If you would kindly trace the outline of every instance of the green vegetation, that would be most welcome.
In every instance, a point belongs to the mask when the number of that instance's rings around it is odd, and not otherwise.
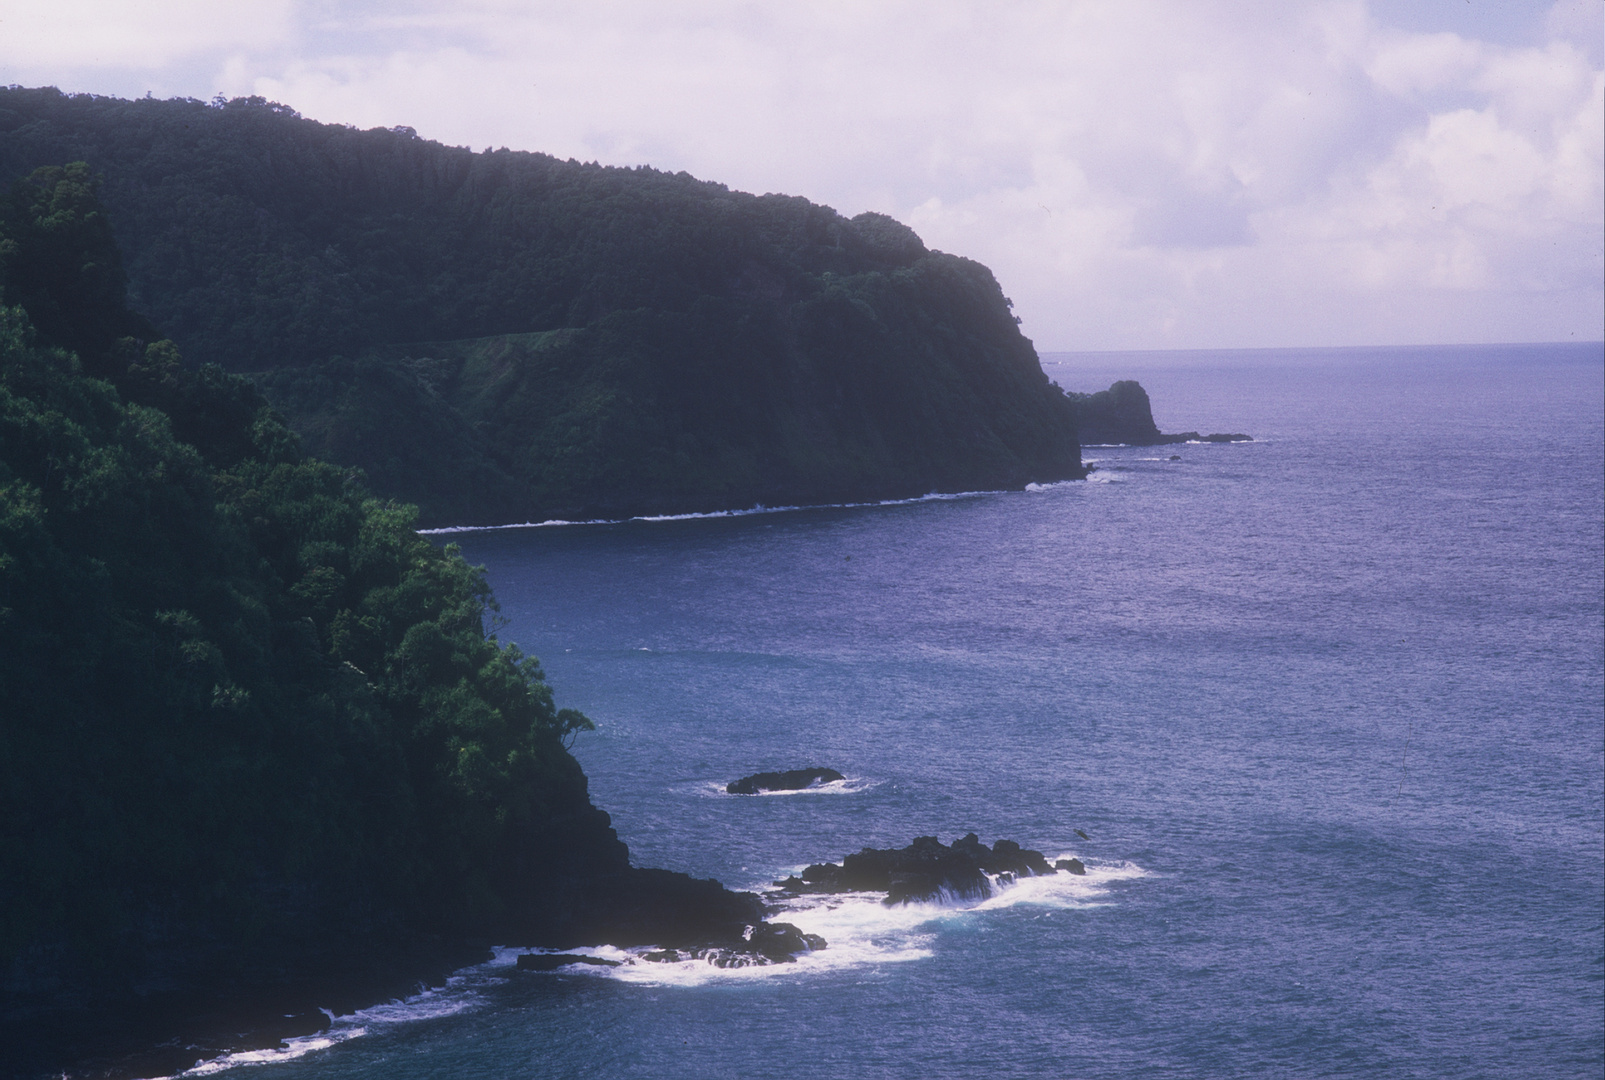
[[[39,1012],[227,990],[236,996],[342,964],[354,954],[425,935],[513,935],[531,881],[576,863],[619,870],[628,860],[563,743],[590,721],[556,705],[536,663],[485,634],[492,601],[480,571],[416,535],[413,508],[370,497],[357,472],[309,458],[251,382],[212,366],[185,368],[171,342],[144,343],[123,333],[147,328],[123,303],[120,265],[85,167],[45,169],[12,191],[0,217],[5,296],[0,308],[0,833],[0,1045],[40,1039]]]
[[[849,219],[799,198],[743,194],[681,174],[559,161],[546,155],[445,147],[402,129],[363,131],[311,122],[266,101],[127,101],[13,87],[0,92],[0,176],[22,176],[38,166],[82,158],[103,177],[107,218],[125,252],[133,302],[192,360],[252,374],[315,455],[364,469],[379,492],[419,504],[423,524],[474,523],[866,499],[1022,484],[1081,475],[1072,404],[1047,380],[990,271],[976,262],[928,250],[911,230],[878,213]]]

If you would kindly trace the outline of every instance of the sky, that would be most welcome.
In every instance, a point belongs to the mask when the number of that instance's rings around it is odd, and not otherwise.
[[[541,151],[565,158],[685,172],[744,191],[798,194],[847,214],[880,210],[914,227],[930,246],[990,265],[1041,351],[1601,340],[1605,327],[1605,0],[589,0],[585,4],[504,0],[251,0],[0,0],[0,83],[131,97],[266,96],[317,120],[366,127],[406,125],[443,144]]]

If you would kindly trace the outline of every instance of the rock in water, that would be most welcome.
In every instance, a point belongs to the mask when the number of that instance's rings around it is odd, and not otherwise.
[[[742,942],[687,949],[658,949],[641,954],[641,959],[649,962],[674,963],[691,960],[701,960],[720,968],[740,968],[794,962],[796,954],[826,948],[826,940],[818,935],[805,933],[790,923],[763,923],[747,927]]]
[[[947,846],[934,837],[920,837],[904,849],[865,849],[844,858],[840,864],[825,863],[810,866],[800,874],[776,883],[782,890],[795,894],[884,891],[886,905],[932,901],[947,895],[965,899],[986,899],[992,895],[991,875],[1017,877],[1053,874],[1056,870],[1039,851],[1024,849],[1011,840],[1000,840],[989,849],[973,832]]]
[[[1077,857],[1065,860],[1059,860],[1054,864],[1056,869],[1065,871],[1074,875],[1083,875],[1087,872],[1085,866]]]
[[[516,970],[551,971],[570,965],[582,965],[612,967],[620,966],[620,962],[592,956],[565,954],[524,954],[517,957]]]
[[[833,769],[816,767],[778,772],[762,772],[744,777],[728,784],[726,788],[727,793],[734,795],[753,795],[766,791],[803,790],[817,783],[827,783],[846,779],[841,773]]]
[[[1168,434],[1160,432],[1152,417],[1151,404],[1148,394],[1135,379],[1115,382],[1108,390],[1091,393],[1067,393],[1075,409],[1080,439],[1083,445],[1108,444],[1139,446],[1165,445],[1192,442],[1224,443],[1253,441],[1252,436],[1241,433],[1214,433],[1203,435],[1196,431]]]
[[[1155,445],[1165,438],[1153,420],[1150,400],[1145,390],[1134,380],[1120,380],[1108,389],[1091,394],[1067,393],[1075,406],[1080,439],[1083,445],[1104,444]]]

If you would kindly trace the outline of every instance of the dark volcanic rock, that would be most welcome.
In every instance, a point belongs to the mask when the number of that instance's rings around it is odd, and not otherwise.
[[[1164,438],[1153,421],[1150,400],[1145,390],[1134,380],[1116,381],[1108,390],[1091,394],[1067,393],[1074,404],[1080,441],[1083,445],[1104,444],[1152,445]]]
[[[825,939],[818,935],[805,933],[791,923],[766,923],[754,928],[748,940],[748,945],[753,951],[774,961],[783,962],[792,960],[797,953],[821,949],[826,946]]]
[[[973,832],[947,846],[934,837],[920,837],[904,849],[866,849],[844,858],[841,864],[814,864],[800,874],[776,883],[783,891],[792,895],[849,892],[885,892],[887,905],[935,900],[945,896],[967,899],[985,899],[992,894],[990,875],[1032,876],[1056,873],[1039,850],[1023,849],[1013,841],[1001,840],[989,849]]]
[[[727,793],[734,795],[755,795],[762,791],[802,790],[818,783],[834,782],[845,779],[841,772],[828,768],[815,767],[778,772],[762,772],[750,775],[729,783],[726,788]]]
[[[1173,434],[1161,433],[1152,417],[1151,404],[1148,394],[1135,379],[1115,382],[1108,390],[1090,394],[1067,393],[1075,408],[1080,441],[1083,445],[1118,444],[1137,446],[1167,445],[1190,442],[1226,443],[1252,440],[1251,436],[1240,433],[1213,433],[1205,436],[1195,431]]]
[[[1152,442],[1139,445],[1165,445],[1192,442],[1227,443],[1237,442],[1254,441],[1251,435],[1240,433],[1213,433],[1205,436],[1195,431],[1176,434],[1164,434]]]
[[[578,965],[613,967],[621,966],[619,962],[591,956],[567,954],[524,954],[517,957],[516,970],[552,971],[565,966]]]
[[[772,923],[749,928],[750,933],[741,945],[712,946],[689,949],[663,949],[646,952],[641,958],[650,962],[679,962],[689,960],[701,960],[721,968],[735,968],[793,962],[797,953],[825,948],[826,942],[820,935],[806,934],[790,923]]]
[[[1065,871],[1074,875],[1084,875],[1086,872],[1085,865],[1078,859],[1073,858],[1065,860],[1059,860],[1054,864],[1056,869]]]
[[[657,946],[642,959],[669,962],[699,958],[722,968],[789,962],[798,953],[827,947],[823,937],[804,934],[791,924],[767,922],[764,903],[753,893],[730,891],[717,882],[659,869],[632,867],[594,878],[565,881],[547,880],[528,908],[539,919],[522,934],[510,933],[510,943],[531,947],[567,949],[605,944],[621,947]],[[591,962],[573,954],[524,956],[518,962],[524,969],[549,970],[566,964]]]

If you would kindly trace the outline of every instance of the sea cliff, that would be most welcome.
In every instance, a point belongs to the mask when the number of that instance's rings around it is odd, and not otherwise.
[[[15,87],[0,90],[0,178],[79,159],[101,178],[104,210],[124,252],[132,305],[173,341],[186,359],[253,375],[312,454],[364,470],[378,493],[418,504],[423,525],[602,517],[915,496],[934,491],[1009,488],[1082,476],[1072,403],[1048,380],[991,272],[977,262],[928,249],[913,231],[881,213],[846,217],[797,197],[750,194],[655,168],[610,168],[531,153],[443,146],[404,128],[367,130],[316,123],[268,101],[130,101]]]
[[[324,1008],[347,1010],[411,990],[485,954],[486,942],[561,947],[609,942],[717,951],[729,963],[753,942],[751,962],[774,962],[815,944],[767,923],[758,898],[684,875],[634,866],[567,747],[593,724],[576,710],[559,708],[538,664],[490,632],[494,601],[480,571],[417,534],[413,508],[373,496],[357,472],[310,457],[253,384],[214,365],[191,366],[126,305],[121,261],[87,166],[42,169],[0,200],[0,702],[0,1075],[154,1075],[175,1072],[210,1054],[316,1029]]]

